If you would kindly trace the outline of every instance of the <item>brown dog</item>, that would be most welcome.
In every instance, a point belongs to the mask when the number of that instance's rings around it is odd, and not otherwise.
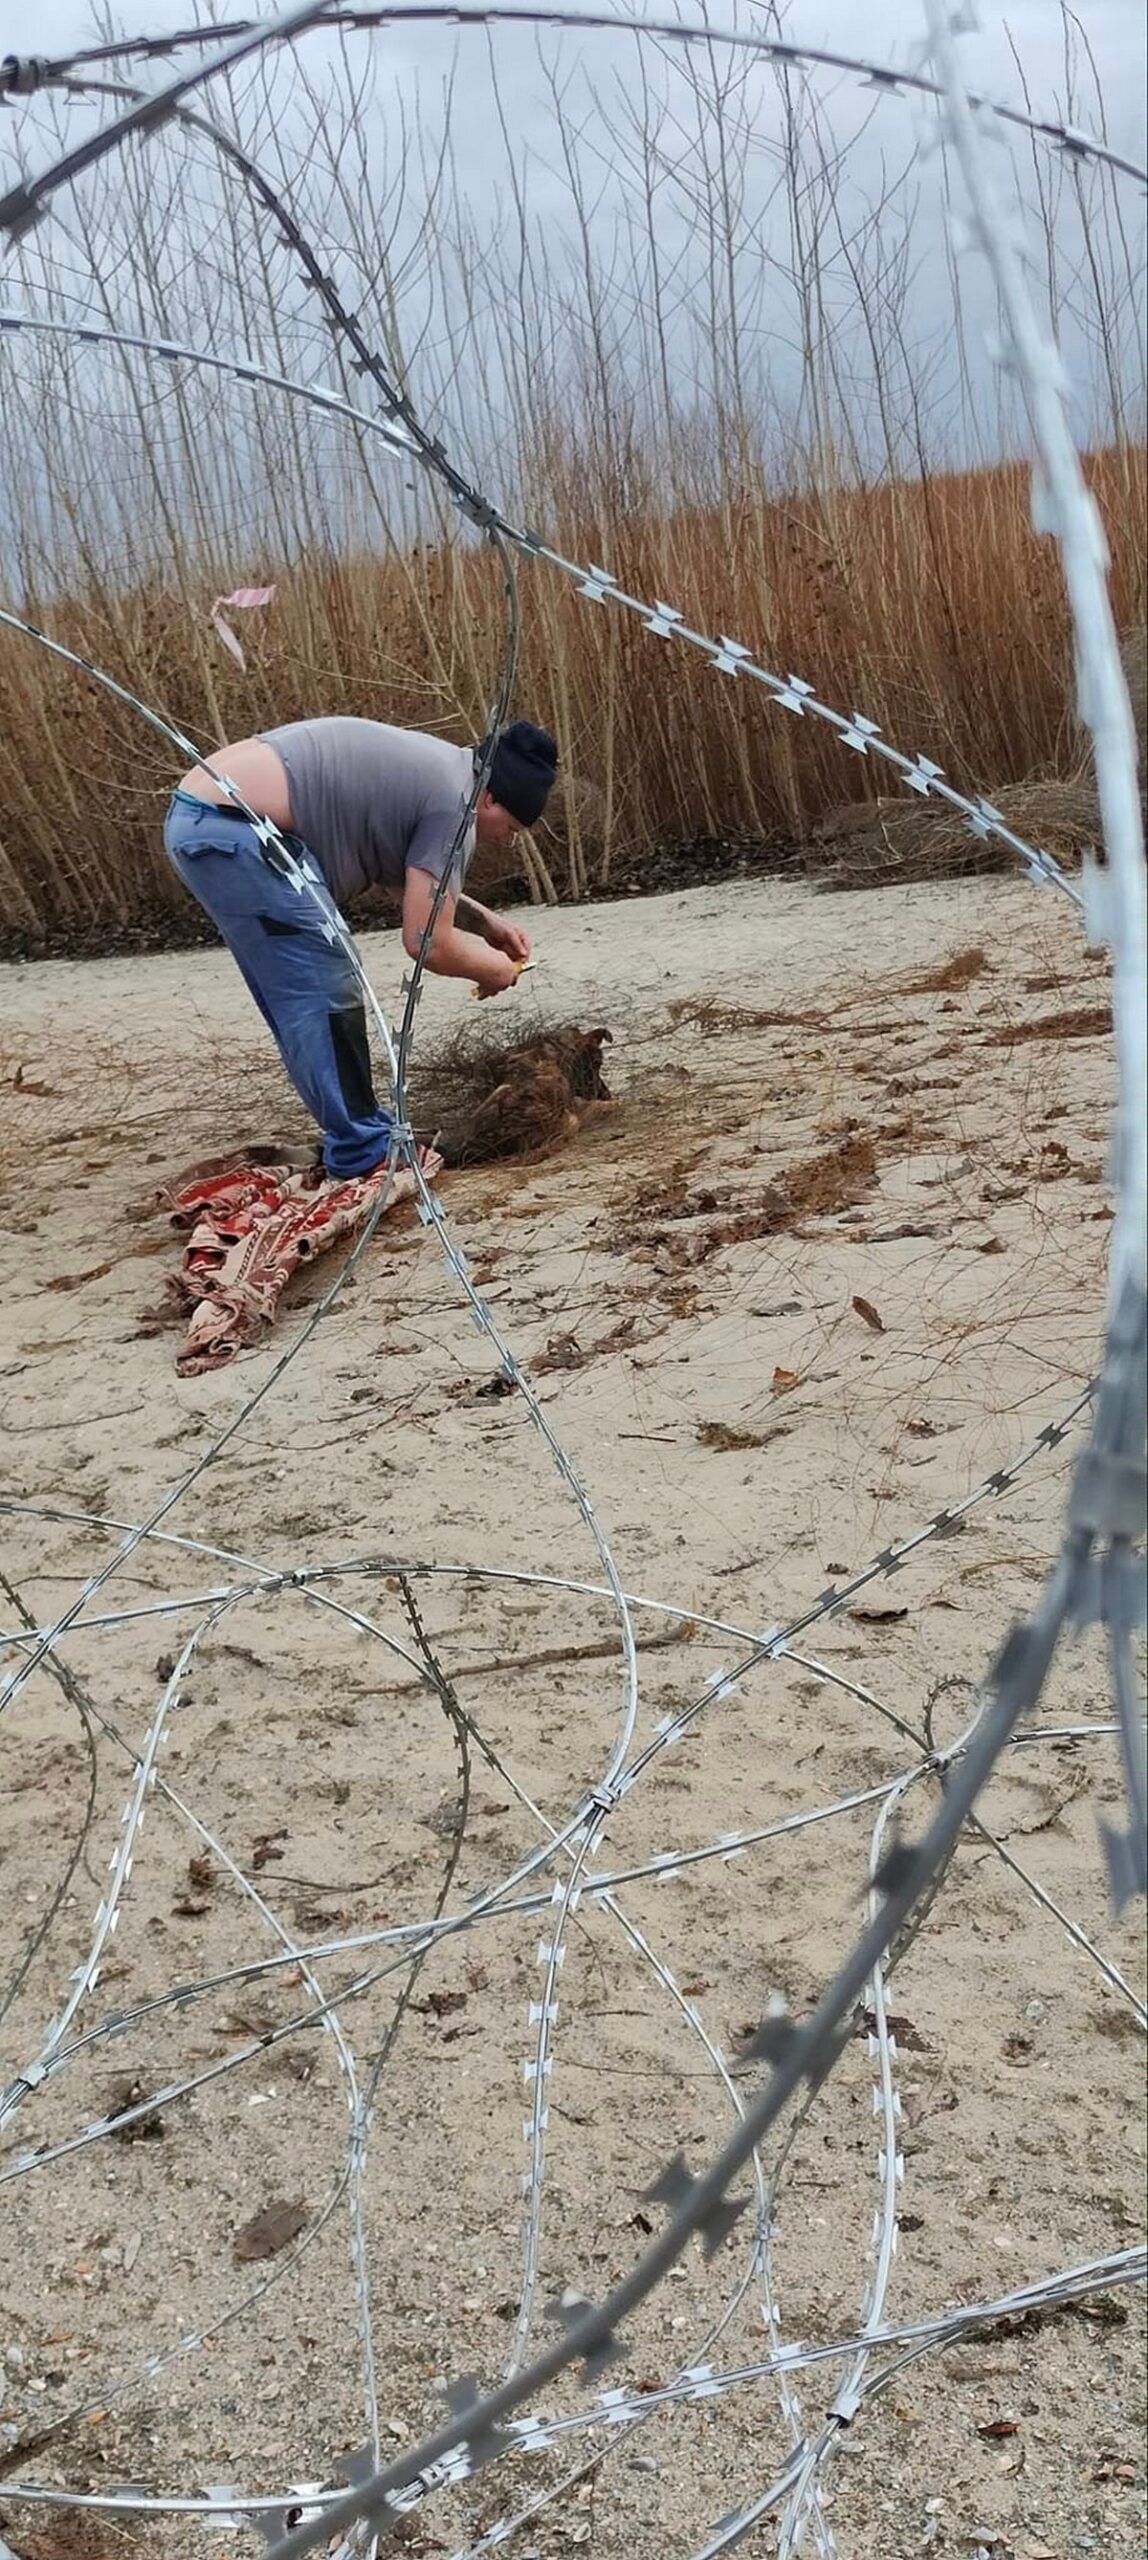
[[[611,1099],[602,1071],[602,1052],[613,1036],[604,1027],[589,1031],[572,1028],[539,1035],[518,1047],[497,1054],[489,1063],[498,1080],[441,1135],[438,1143],[445,1163],[453,1167],[541,1153],[570,1140],[588,1107]]]

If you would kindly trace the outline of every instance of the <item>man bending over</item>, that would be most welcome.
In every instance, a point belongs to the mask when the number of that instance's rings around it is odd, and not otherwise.
[[[403,945],[412,958],[420,948],[439,882],[450,873],[427,951],[427,967],[439,974],[472,979],[485,997],[510,988],[531,951],[524,930],[462,894],[463,877],[476,846],[497,851],[540,818],[556,774],[557,746],[546,731],[519,720],[501,732],[467,840],[450,863],[475,767],[474,752],[426,734],[355,718],[335,717],[289,724],[219,749],[184,776],[169,805],[163,841],[176,873],[217,925],[276,1041],[289,1078],[323,1133],[322,1164],[332,1177],[362,1176],[385,1160],[393,1123],[374,1094],[363,1003],[345,951],[325,937],[317,910],[265,857],[251,820],[231,802],[222,775],[233,783],[254,815],[272,820],[310,880],[324,914],[339,921],[342,903],[367,887],[379,886],[401,904]]]

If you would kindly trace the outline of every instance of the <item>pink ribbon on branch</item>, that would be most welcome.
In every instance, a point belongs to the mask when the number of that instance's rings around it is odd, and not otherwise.
[[[275,584],[264,587],[240,587],[229,594],[217,597],[210,610],[210,619],[219,637],[245,672],[246,663],[242,647],[235,633],[223,616],[221,608],[225,607],[243,610],[266,606],[275,600],[277,590]]]

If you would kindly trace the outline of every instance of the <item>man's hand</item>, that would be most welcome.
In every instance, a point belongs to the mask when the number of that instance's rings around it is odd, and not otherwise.
[[[477,985],[476,992],[480,1000],[495,996],[515,986],[522,963],[502,952],[488,960],[483,971],[482,981]]]
[[[485,938],[494,950],[504,954],[514,962],[525,963],[531,956],[532,947],[529,935],[513,921],[486,909],[482,928]]]
[[[511,988],[530,953],[530,940],[520,929],[469,900],[457,899],[448,892],[438,909],[425,952],[426,965],[434,974],[473,979],[478,993],[489,998]],[[432,877],[414,868],[408,870],[403,900],[403,946],[410,957],[416,958],[423,946],[434,905],[437,885]]]

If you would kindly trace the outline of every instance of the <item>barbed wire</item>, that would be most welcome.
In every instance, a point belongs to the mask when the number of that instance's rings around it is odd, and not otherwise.
[[[137,1780],[119,1823],[129,1845],[117,1853],[110,1892],[97,1913],[95,1938],[88,1957],[75,1976],[83,1991],[72,1993],[63,2019],[52,2022],[36,2060],[26,2067],[0,2099],[0,2128],[23,2098],[53,2073],[54,2058],[83,1993],[95,1987],[103,1944],[115,1922],[117,1904],[130,1872],[130,1847],[142,1815],[142,1805],[147,1786],[154,1783],[155,1757],[159,1734],[186,1669],[202,1636],[216,1626],[226,1611],[250,1595],[249,1586],[240,1585],[230,1594],[215,1595],[184,1647],[166,1684],[144,1754],[137,1761]],[[649,1744],[623,1769],[616,1783],[615,1802],[619,1802],[654,1760],[673,1745],[706,1710],[725,1700],[745,1673],[763,1663],[777,1663],[788,1656],[787,1632],[779,1627],[764,1647],[755,1643],[743,1661],[731,1672],[722,1672],[676,1719],[662,1718]],[[791,1817],[780,1825],[767,1826],[755,1834],[726,1834],[711,1848],[698,1853],[664,1852],[642,1866],[625,1871],[621,1877],[599,1880],[595,1891],[607,1894],[618,1881],[631,1881],[643,1874],[666,1878],[701,1856],[721,1855],[728,1860],[761,1838],[780,1836],[785,1829],[801,1827],[804,1817]],[[574,1908],[589,1883],[589,1877],[579,1881],[595,1830],[594,1813],[601,1810],[594,1795],[576,1808],[564,1832],[546,1825],[551,1841],[550,1854],[579,1842],[576,1875],[562,1895],[563,1922],[570,1911],[568,1897],[572,1892]],[[21,2156],[0,2173],[0,2186],[31,2168],[42,2167],[80,2145],[106,2136],[126,2121],[122,2110],[96,2121],[62,2147],[48,2152],[38,2151]],[[363,1631],[379,1639],[417,1671],[418,1665],[393,1638],[364,1615],[317,1593],[313,1596]],[[355,1940],[343,1939],[332,1952],[347,1952],[354,1945],[387,1944],[414,1936],[421,1941],[427,1933],[425,1924],[413,1923],[399,1931],[362,1932]],[[199,2082],[174,2085],[137,2102],[136,2113],[140,2118],[185,2095]],[[508,1903],[507,1895],[522,1879],[521,1869],[497,1893],[497,1909],[504,1914],[509,1909],[540,1907],[555,1900],[555,1888],[537,1904]],[[119,2014],[83,2042],[121,2034],[132,2021],[130,2014]],[[490,1750],[468,1717],[467,1721],[498,1773],[521,1792],[502,1760]],[[214,2068],[203,2075],[205,2080],[218,2078],[247,2059],[260,2047],[254,2046],[231,2057],[222,2071]],[[443,1924],[443,1933],[474,1924],[481,1912],[473,1904],[462,1917]],[[279,2030],[279,2041],[311,2021],[306,2014]],[[871,1569],[864,1569],[847,1587],[846,1596],[866,1585]],[[369,1975],[358,1985],[339,1994],[344,2001],[380,1978]],[[841,1595],[834,1594],[821,1602],[822,1615],[841,1606]],[[929,1765],[940,1766],[950,1755],[939,1752],[929,1743]],[[544,1819],[527,1796],[520,1799],[537,1823]],[[1130,1998],[1134,1997],[1119,1975],[1109,1967],[1109,1976]],[[409,1580],[418,1569],[400,1565],[397,1569],[400,1580]],[[545,1853],[534,1853],[529,1866],[549,1862]],[[556,1931],[559,1952],[554,1957],[554,1971],[561,1962],[561,1938]],[[283,1578],[288,1587],[299,1587],[294,1573]],[[822,1666],[812,1666],[821,1678],[833,1678]],[[20,1506],[32,1516],[43,1516],[35,1506]],[[645,1605],[632,1601],[627,1594],[628,1606]],[[915,1769],[908,1773],[910,1780],[920,1773]],[[480,1897],[489,1908],[492,1897]],[[1009,1472],[1009,1482],[1016,1476],[1016,1468]],[[870,1800],[867,1793],[853,1802]],[[1048,1446],[1044,1435],[1038,1445]],[[807,1618],[794,1624],[807,1625]],[[893,1781],[894,1791],[902,1781]],[[73,2044],[72,2054],[81,2048]],[[548,1944],[548,1957],[554,1953]]]
[[[182,2340],[176,2352],[187,2352],[187,2342]],[[267,2039],[261,2039],[259,2045],[254,2050],[266,2050]],[[106,2392],[101,2394],[101,2400],[105,2406],[108,2396]],[[349,1995],[345,1990],[341,1996],[344,2001]],[[148,2103],[154,2106],[155,2100],[154,2094],[152,2098]],[[126,2120],[121,2116],[118,2120],[121,2125]],[[1033,1735],[1032,1740],[1039,1738]],[[194,2339],[190,2343],[194,2344]]]
[[[995,1470],[959,1502],[934,1515],[923,1528],[890,1545],[841,1584],[830,1586],[806,1611],[755,1638],[723,1621],[720,1632],[745,1636],[751,1648],[741,1663],[716,1675],[701,1694],[673,1717],[663,1717],[646,1747],[613,1775],[613,1803],[619,1802],[657,1756],[681,1739],[708,1707],[730,1695],[738,1681],[761,1663],[779,1661],[790,1654],[792,1639],[845,1609],[877,1578],[889,1578],[925,1543],[948,1532],[982,1501],[1007,1491],[1036,1456],[1058,1447],[1094,1393],[1091,1385],[1060,1421],[1045,1426],[1011,1465]],[[280,1576],[262,1575],[257,1585],[242,1584],[213,1595],[175,1665],[155,1714],[155,1743],[185,1670],[202,1636],[216,1625],[222,1614],[255,1591],[265,1598],[278,1588],[304,1589],[319,1603],[376,1635],[414,1671],[419,1665],[398,1641],[314,1587],[316,1577],[296,1566]],[[154,1764],[154,1746],[150,1746],[140,1765],[140,1782],[120,1822],[128,1837],[114,1868],[109,1910],[102,1905],[96,1919],[96,1941],[84,1968],[85,1988],[93,1988],[97,1979],[99,1955],[130,1867],[131,1839],[138,1824],[149,1773]],[[22,1678],[58,1640],[59,1624],[0,1636],[0,1645],[31,1645],[32,1654]],[[592,1586],[564,1577],[499,1573],[498,1569],[483,1568],[482,1580],[542,1581],[563,1590],[607,1596],[609,1586]],[[428,1566],[379,1557],[371,1568],[408,1581],[412,1576],[474,1572],[473,1567]],[[575,1811],[570,1831],[585,1831],[588,1856],[594,1813],[605,1811],[596,1792]],[[39,2085],[58,2039],[55,2022],[34,2065],[35,2081],[22,2072],[17,2087]],[[116,1626],[155,1611],[138,1609],[83,1618],[84,1626]],[[0,1497],[0,1512],[38,1517],[61,1516],[58,1512]],[[635,1607],[662,1606],[624,1593],[624,1605],[631,1616]],[[323,1578],[361,1566],[322,1567]],[[93,1514],[74,1515],[108,1526],[124,1527]],[[0,2127],[11,2100],[0,2097]],[[64,2022],[65,2027],[78,2002],[72,1995]],[[0,1700],[15,1691],[12,1680],[0,1692]],[[714,1625],[689,1613],[693,1624]],[[144,1534],[159,1535],[154,1522]],[[833,1677],[817,1665],[820,1677]]]
[[[859,2336],[786,2348],[780,2360],[785,2371],[812,2371],[854,2354],[861,2345],[907,2349],[865,2385],[865,2399],[887,2386],[919,2352],[950,2344],[983,2328],[1146,2281],[1148,2253],[1142,2246],[1130,2246],[1081,2263],[992,2298],[886,2326],[865,2341]],[[766,2356],[722,2371],[691,2365],[679,2378],[628,2402],[625,2393],[607,2392],[574,2413],[518,2422],[514,2450],[524,2456],[544,2452],[566,2438],[604,2427],[619,2431],[664,2407],[676,2408],[718,2400],[770,2377],[779,2361]],[[273,2495],[243,2494],[232,2508],[237,2493],[230,2488],[195,2496],[151,2497],[134,2489],[70,2493],[48,2483],[19,2482],[18,2497],[31,2506],[72,2506],[84,2511],[197,2516],[226,2522],[229,2508],[236,2521],[278,2520],[304,2497],[329,2514],[337,2495],[316,2484],[293,2486]],[[472,2555],[508,2538],[505,2527],[496,2525],[476,2543],[469,2543],[451,2560],[472,2560]],[[17,2484],[4,2484],[4,2499],[15,2499]],[[539,2512],[540,2500],[522,2515]]]
[[[988,1479],[977,1491],[979,1498],[985,1498],[989,1493],[1004,1490],[1015,1478],[1021,1463],[1029,1461],[1038,1450],[1051,1450],[1058,1446],[1068,1426],[1067,1420],[1062,1426],[1048,1426],[1036,1439],[1021,1461],[1016,1462],[1012,1468],[999,1471],[995,1479]],[[329,1592],[310,1588],[310,1577],[295,1569],[280,1578],[280,1588],[302,1588],[306,1596],[322,1605],[331,1605]],[[161,2104],[187,2092],[188,2083],[175,2084],[170,2091],[152,2094],[146,2101],[141,2100],[137,2109],[131,2112],[141,2116],[154,2110],[158,2099]],[[820,1605],[823,1612],[828,1613],[838,1606],[859,1584],[863,1577],[854,1577],[848,1584],[825,1595]],[[254,1586],[248,1583],[238,1586],[237,1590],[229,1593],[216,1590],[210,1596],[210,1605],[217,1612],[224,1601],[233,1597],[248,1596]],[[205,1542],[174,1538],[170,1532],[157,1531],[153,1533],[165,1543],[201,1549]],[[364,1570],[364,1562],[375,1570],[393,1569],[398,1560],[392,1557],[381,1557],[360,1562],[358,1569]],[[105,2120],[103,2127],[90,2129],[91,2135],[98,2138],[99,2134],[114,2131],[118,2125],[122,2131],[126,2118],[121,2114],[114,2120]],[[135,1617],[140,1612],[104,1612],[104,1623],[122,1623],[124,1617]],[[728,1839],[715,1845],[720,1854],[727,1857],[738,1853],[736,1843]],[[951,1511],[947,1514],[938,1515],[932,1526],[933,1534],[951,1523],[956,1514]],[[915,1541],[903,1541],[901,1547],[887,1550],[886,1563],[893,1561]],[[438,1578],[452,1571],[450,1567],[433,1566],[414,1570],[424,1570]],[[355,1569],[336,1566],[320,1568],[321,1575],[324,1580],[345,1569]],[[189,2344],[195,2344],[194,2335],[191,2340],[181,2339],[171,2356],[187,2352]],[[150,2362],[153,2377],[171,2358],[157,2360],[152,2358]],[[34,2156],[13,2165],[17,2174],[27,2166],[37,2165]],[[515,1575],[505,1577],[514,1580],[537,1580],[545,1577]],[[260,2040],[259,2044],[250,2048],[250,2052],[266,2051],[266,2040]],[[730,1621],[721,1621],[721,1632],[735,1632]],[[123,2032],[130,2023],[128,2018],[116,2024],[116,2032]],[[41,1505],[17,1506],[27,1512],[40,1512]],[[361,1625],[370,1624],[357,1613],[345,1613],[354,1615],[355,1622]],[[664,1729],[662,1735],[657,1738],[661,1747],[670,1738]],[[720,1685],[728,1692],[733,1682],[727,1677]],[[401,1652],[394,1639],[383,1636],[393,1649]],[[100,2394],[101,2403],[106,2406],[109,2396],[108,2392],[104,2390]],[[780,1659],[780,1651],[775,1640],[772,1659]],[[639,1602],[636,1598],[632,1605],[658,1606],[648,1602]],[[247,2307],[245,2303],[237,2306],[232,2316],[237,2316],[239,2311]],[[471,1568],[454,1568],[454,1572],[471,1572]],[[58,1506],[51,1506],[52,1512],[58,1517]],[[341,1997],[345,2000],[351,1995],[345,1990]],[[656,1866],[672,1863],[668,1861],[657,1861]],[[264,1587],[271,1578],[263,1577]],[[1087,1401],[1086,1397],[1078,1401],[1082,1405]],[[674,1864],[685,1863],[677,1859]],[[130,2113],[126,2121],[132,2120]],[[471,1915],[467,1914],[468,1925]]]
[[[373,9],[317,6],[294,34],[337,28],[359,31],[444,24],[461,30],[520,25],[555,31],[652,37],[672,45],[722,47],[760,57],[781,70],[804,69],[842,72],[883,95],[915,95],[941,101],[943,86],[924,69],[924,47],[904,65],[891,65],[754,31],[628,14],[565,11],[553,8],[467,6],[465,0],[423,5],[416,0],[409,7]],[[213,41],[242,50],[228,52],[222,65],[208,60],[197,75],[201,79],[243,57],[251,43],[279,42],[292,32],[278,21],[234,20],[182,30],[162,38],[130,38],[52,58],[10,55],[0,59],[0,97],[23,98],[64,82],[76,92],[100,87],[74,75],[129,59],[164,60],[191,46]],[[1074,160],[1101,163],[1148,186],[1148,170],[1113,150],[1104,138],[1058,119],[1036,116],[1027,108],[970,93],[970,104],[999,120],[1042,139]],[[15,228],[22,220],[20,209],[7,214],[0,200],[0,227]]]
[[[626,1592],[588,1493],[495,1322],[421,1172],[406,1109],[406,1077],[426,944],[404,984],[403,1019],[392,1032],[346,939],[390,1071],[395,1124],[387,1176],[408,1165],[422,1218],[508,1385],[519,1394],[600,1557],[605,1581],[374,1558],[275,1571],[161,1525],[298,1354],[367,1243],[383,1204],[298,1337],[144,1524],[108,1522],[122,1542],[57,1620],[40,1627],[15,1595],[19,1624],[2,1639],[18,1655],[0,1705],[42,1666],[132,1760],[131,1790],[88,1949],[59,2012],[4,2101],[10,2113],[92,2047],[227,1982],[295,1964],[311,2005],[216,2064],[8,2162],[0,2183],[43,2169],[313,2027],[334,2035],[349,2102],[349,2136],[326,2198],[298,2245],[204,2332],[187,2331],[99,2394],[101,2407],[199,2347],[285,2281],[346,2193],[352,2218],[352,2271],[368,2440],[344,2491],[309,2482],[270,2497],[229,2486],[168,2500],[132,2486],[94,2496],[17,2479],[4,2498],[261,2524],[274,2560],[291,2560],[337,2534],[374,2543],[427,2497],[494,2463],[606,2426],[618,2441],[657,2409],[725,2398],[743,2383],[776,2382],[792,2448],[781,2473],[713,2528],[696,2560],[732,2549],[780,2506],[782,2551],[795,2553],[807,2523],[832,2553],[819,2477],[841,2431],[909,2359],[994,2317],[1144,2278],[1144,2252],[1117,2251],[998,2300],[896,2326],[884,2318],[897,2229],[897,2096],[885,1992],[889,1972],[919,1929],[967,1823],[1143,2017],[1125,1980],[975,1813],[983,1785],[1004,1754],[1062,1734],[1119,1738],[1131,1815],[1126,1833],[1103,1835],[1115,1902],[1144,1887],[1144,1760],[1131,1670],[1145,1426],[1143,1287],[1146,1111],[1135,1081],[1143,1062],[1144,904],[1131,732],[1104,590],[1102,538],[1069,439],[1058,385],[980,159],[975,115],[961,89],[948,21],[930,0],[931,88],[970,191],[976,236],[994,264],[1012,362],[1029,396],[1050,495],[1040,521],[1060,533],[1077,641],[1082,715],[1094,735],[1109,871],[1086,865],[1082,901],[1090,937],[1111,947],[1120,1102],[1109,1312],[1101,1377],[1018,1460],[764,1635]],[[386,1645],[449,1717],[465,1769],[472,1744],[509,1782],[543,1838],[458,1913],[444,1909],[458,1848],[449,1856],[437,1906],[423,1920],[301,1947],[218,1842],[211,1846],[279,1942],[275,1955],[181,1987],[73,2034],[131,1879],[146,1798],[158,1789],[206,1843],[213,1836],[160,1776],[159,1755],[195,1651],[235,1605],[293,1590]],[[448,2386],[445,2423],[383,2466],[361,2200],[373,2107],[418,1963],[454,1932],[545,1908],[541,1997],[531,2001],[523,2274],[508,2369],[492,2391],[461,2375]],[[532,2352],[550,2083],[567,1928],[585,1897],[618,1929],[699,2043],[735,2117],[729,2136],[699,2175],[673,2159],[646,2192],[668,2219],[600,2304],[561,2289],[548,2307],[551,2343]],[[942,1751],[895,1710],[791,1646],[1041,1454],[1050,1454],[1089,1404],[1091,1431],[1073,1469],[1064,1539],[1033,1612],[1001,1648],[967,1731]],[[369,425],[434,471],[502,560],[509,616],[503,682],[458,838],[461,847],[512,678],[518,616],[510,551],[532,553],[579,582],[582,594],[636,613],[650,633],[700,646],[722,673],[751,675],[781,708],[826,719],[856,752],[885,758],[913,790],[949,801],[978,834],[1000,836],[1037,877],[1079,894],[1047,858],[1012,835],[990,803],[964,801],[925,759],[900,756],[866,719],[836,713],[798,679],[772,676],[737,643],[692,631],[675,609],[628,595],[602,568],[578,566],[502,516],[423,431],[280,198],[245,153],[184,103],[211,73],[336,16],[314,6],[226,31],[222,51],[126,114],[0,208],[11,227],[128,133],[152,131],[174,114],[225,152],[277,224],[388,415],[373,421],[351,404],[232,359],[206,360]],[[616,1899],[620,1885],[722,1857],[869,1805],[876,1807],[865,1925],[804,2020],[772,2001],[756,2033],[728,2064],[664,1957]],[[889,1781],[765,1826],[602,1874],[592,1863],[617,1808],[650,1766],[754,1669],[788,1659],[839,1683],[920,1749]],[[482,1582],[531,1582],[608,1602],[617,1620],[625,1692],[603,1775],[580,1792],[567,1819],[551,1824],[462,1706],[423,1621],[413,1582],[457,1574]],[[784,2126],[780,2161],[869,2005],[880,2127],[877,2210],[857,2334],[810,2348],[785,2343],[768,2262],[780,2163],[765,2171],[763,2139]],[[608,2389],[579,2409],[548,2420],[533,2407],[550,2382],[577,2365],[588,2382],[625,2349],[621,2328],[697,2235],[712,2256],[744,2210],[732,2181],[748,2165],[758,2206],[748,2258],[697,2359],[655,2394]],[[59,1650],[72,1636],[184,1609],[198,1612],[137,1749],[115,1732]],[[635,1749],[640,1682],[632,1614],[645,1608],[743,1639],[748,1651]],[[1097,1621],[1109,1639],[1115,1722],[1028,1728],[1065,1633]],[[91,1604],[145,1539],[239,1565],[243,1581],[129,1610],[91,1611]],[[325,1586],[339,1575],[397,1571],[415,1651]],[[363,2081],[341,2014],[390,1975],[402,1980],[397,2011]],[[708,2360],[752,2282],[760,2281],[769,2355],[722,2371]],[[112,678],[17,616],[1,617],[109,688],[193,761],[201,751]],[[792,2376],[838,2357],[847,2369],[820,2427],[805,2434]],[[329,1995],[314,1968],[355,1947],[391,1952]],[[898,1835],[901,1802],[925,1780],[939,1782],[936,1808],[915,1843]],[[466,2548],[490,2550],[584,2475],[585,2464]],[[275,829],[259,821],[264,857],[309,898],[311,881]],[[14,1498],[1,1506],[11,1517],[100,1519]],[[764,2085],[745,2097],[740,2074],[760,2063]],[[559,1860],[549,1893],[522,1891]],[[199,352],[159,342],[161,354],[200,362]],[[50,2438],[82,2413],[70,2409],[45,2432]]]
[[[1103,1833],[1110,1880],[1117,1905],[1148,1886],[1148,1806],[1143,1743],[1132,1714],[1125,1638],[1136,1614],[1131,1595],[1138,1579],[1133,1543],[1143,1533],[1148,1381],[1145,1334],[1145,1276],[1148,1271],[1148,899],[1135,732],[1107,587],[1108,550],[1098,509],[1083,475],[1068,417],[1069,383],[1058,350],[1040,329],[1017,251],[1010,210],[1000,199],[983,149],[974,106],[962,85],[957,58],[957,26],[943,0],[926,0],[930,37],[945,96],[944,122],[971,201],[970,243],[983,251],[997,286],[1002,321],[994,360],[1017,375],[1028,403],[1036,457],[1032,483],[1033,524],[1058,542],[1073,625],[1078,714],[1092,741],[1104,836],[1105,868],[1084,859],[1084,903],[1089,945],[1109,952],[1118,1093],[1113,1142],[1114,1220],[1109,1259],[1109,1306],[1104,1363],[1097,1395],[1094,1454],[1071,1503],[1068,1523],[1103,1541],[1082,1606],[1107,1627],[1113,1654],[1113,1685],[1121,1718],[1130,1821],[1125,1834]]]

